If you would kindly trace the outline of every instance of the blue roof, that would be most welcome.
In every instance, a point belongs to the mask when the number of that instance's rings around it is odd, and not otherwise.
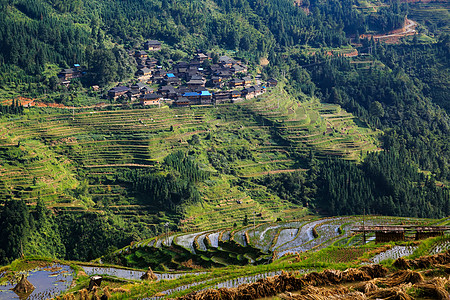
[[[78,64],[74,64],[74,67],[80,67],[80,65]]]
[[[208,91],[201,91],[200,96],[211,96],[211,93]]]
[[[167,77],[172,78],[176,77],[175,76],[173,73],[169,73],[168,72]]]
[[[198,96],[199,94],[195,92],[187,92],[182,95],[185,97],[194,96]]]

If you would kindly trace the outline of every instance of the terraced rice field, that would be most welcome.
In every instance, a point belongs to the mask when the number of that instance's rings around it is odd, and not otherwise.
[[[416,3],[411,5],[408,16],[419,23],[428,27],[435,27],[438,31],[443,32],[450,33],[450,11],[449,13],[450,6],[448,2],[443,2],[441,3]]]
[[[246,188],[236,185],[236,180],[287,172],[302,171],[291,151],[298,152],[316,150],[319,155],[338,155],[348,159],[357,159],[361,152],[376,150],[374,133],[355,124],[352,116],[336,106],[321,104],[313,100],[302,103],[292,99],[280,87],[257,98],[236,104],[226,104],[213,107],[172,108],[126,109],[115,108],[108,110],[81,109],[75,112],[63,109],[55,110],[32,108],[24,115],[9,119],[5,117],[0,119],[0,146],[2,153],[0,160],[0,199],[23,199],[33,205],[39,196],[53,210],[71,212],[107,210],[129,222],[142,222],[156,229],[158,207],[143,203],[132,189],[118,180],[118,176],[128,170],[135,169],[154,171],[160,170],[162,162],[167,155],[178,150],[193,154],[202,169],[210,173],[211,177],[198,185],[203,202],[191,206],[172,222],[178,224],[178,228],[186,232],[223,228],[234,228],[242,226],[244,218],[257,224],[272,223],[278,219],[289,220],[300,218],[306,213],[306,209],[294,205],[269,192],[265,187],[249,182]],[[227,158],[225,171],[221,165],[214,165],[209,153],[216,150],[218,157],[226,157],[227,153],[247,153],[246,158],[235,155]],[[193,145],[189,142],[195,134],[200,139],[199,145]],[[208,243],[201,238],[198,247],[203,251]],[[260,249],[269,250],[266,245]]]
[[[251,225],[233,230],[227,230],[221,229],[183,234],[174,234],[169,237],[162,236],[156,239],[145,240],[117,251],[114,256],[125,258],[141,249],[139,256],[144,257],[146,252],[151,253],[153,248],[173,253],[169,256],[172,263],[178,264],[180,269],[185,269],[185,260],[191,260],[194,265],[210,264],[217,266],[239,264],[261,264],[287,255],[319,250],[335,245],[359,246],[363,244],[360,235],[354,235],[351,228],[362,225],[363,219],[359,217],[333,217],[335,218],[313,219],[279,223],[268,223],[255,226]],[[369,216],[364,219],[365,225],[394,224],[424,224],[430,221],[419,219],[396,218]],[[411,254],[417,248],[399,246],[374,256],[372,261],[377,263],[390,258],[394,259]],[[447,244],[436,245],[436,250],[448,248]],[[165,264],[164,259],[158,263]]]
[[[298,151],[314,148],[321,155],[333,155],[352,160],[356,160],[361,151],[376,151],[375,137],[377,133],[372,131],[367,128],[362,128],[356,125],[353,115],[346,112],[337,105],[331,104],[322,104],[315,100],[311,100],[307,102],[299,102],[290,98],[285,94],[280,98],[281,91],[277,93],[268,93],[252,101],[245,102],[240,105],[259,117],[262,122],[274,127],[287,142]]]

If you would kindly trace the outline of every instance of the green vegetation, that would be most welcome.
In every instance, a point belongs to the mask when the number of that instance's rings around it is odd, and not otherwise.
[[[349,241],[355,237],[359,239],[358,243],[352,245],[342,246],[331,245],[327,239],[319,246],[314,247],[314,251],[288,253],[281,258],[268,263],[259,265],[229,266],[215,267],[205,264],[203,268],[197,269],[191,272],[177,273],[163,273],[155,272],[158,277],[172,275],[171,279],[150,281],[127,278],[128,274],[134,273],[141,274],[146,270],[148,265],[154,266],[155,261],[175,262],[182,257],[190,261],[186,266],[195,266],[196,256],[186,251],[181,255],[182,248],[174,244],[171,246],[162,244],[159,249],[142,243],[114,253],[115,256],[128,251],[127,256],[142,259],[149,259],[153,250],[153,260],[142,264],[141,269],[125,268],[107,264],[83,264],[73,261],[50,260],[46,258],[37,256],[31,256],[16,260],[9,265],[0,269],[7,278],[14,278],[18,276],[18,272],[50,265],[54,262],[65,265],[70,265],[75,271],[74,277],[75,286],[71,287],[65,294],[73,293],[78,297],[89,284],[88,276],[82,271],[85,266],[98,268],[94,272],[103,276],[102,286],[98,294],[111,293],[113,299],[118,299],[151,297],[157,295],[173,298],[207,288],[217,288],[219,283],[223,287],[234,287],[244,283],[255,282],[259,279],[279,274],[283,271],[293,271],[297,277],[314,271],[319,272],[326,269],[342,270],[359,267],[370,262],[375,258],[384,255],[384,260],[380,262],[392,272],[398,269],[392,265],[396,258],[403,257],[409,258],[401,249],[409,248],[414,249],[409,257],[416,258],[421,255],[435,254],[448,249],[450,244],[448,235],[417,241],[382,243],[371,242],[361,246],[362,240],[361,234],[353,236],[349,233],[337,235],[331,239],[335,241],[344,239]],[[366,216],[366,221],[381,224],[408,224],[445,224],[446,219],[439,220],[404,218],[393,218]],[[355,224],[360,221],[360,217],[322,219],[316,226],[320,236],[331,224],[345,228],[347,223]],[[204,257],[221,252],[230,251],[226,243],[221,243],[221,248],[213,247],[208,247],[208,251],[203,253]],[[299,226],[292,223],[276,223],[269,226],[281,226],[279,230],[283,231],[292,226]],[[435,267],[428,270],[423,276],[440,275],[439,270]],[[267,228],[249,228],[245,229],[250,237],[254,231],[260,233]],[[256,254],[257,249],[246,247],[249,254]],[[109,275],[111,271],[122,271],[119,276]],[[128,257],[127,262],[137,263]],[[302,226],[306,226],[310,221],[305,221]],[[231,262],[231,254],[227,258]],[[165,258],[163,254],[170,256]]]
[[[304,251],[284,239],[299,238],[308,250],[334,245],[335,249],[318,253],[318,267],[354,261],[362,256],[359,249],[347,255],[338,248],[360,242],[359,237],[347,237],[349,226],[360,221],[346,216],[338,220],[318,218],[328,215],[374,214],[413,217],[442,218],[450,213],[450,172],[449,63],[448,8],[443,4],[401,4],[397,1],[300,1],[208,0],[195,1],[149,0],[76,0],[0,0],[0,99],[4,100],[0,108],[0,264],[6,264],[23,255],[39,254],[66,259],[91,260],[102,256],[113,263],[143,267],[151,265],[160,270],[254,264],[262,264],[292,251]],[[135,64],[129,54],[149,39],[161,40],[163,49],[149,54],[166,71],[175,63],[188,60],[197,49],[213,53],[211,64],[224,53],[247,64],[253,83],[262,84],[272,76],[279,82],[257,97],[214,106],[139,108],[122,99],[96,105],[111,86],[134,83]],[[416,34],[390,46],[367,38],[361,34],[385,34],[404,25],[406,16],[418,22]],[[57,76],[59,69],[81,64],[82,76],[64,85]],[[18,97],[28,97],[61,107],[23,108]],[[312,232],[316,239],[301,240],[303,231]],[[171,284],[159,283],[158,289],[169,288]],[[263,266],[247,267],[254,273]],[[305,220],[306,215],[314,215],[313,220]],[[337,226],[334,233],[327,228]]]

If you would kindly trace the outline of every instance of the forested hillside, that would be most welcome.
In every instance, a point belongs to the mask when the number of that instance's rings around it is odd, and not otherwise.
[[[417,20],[411,32],[402,29],[410,15],[420,16],[422,6],[395,1],[241,0],[90,0],[0,0],[0,192],[0,263],[7,263],[23,252],[83,260],[90,260],[129,244],[170,231],[208,230],[221,227],[234,228],[248,224],[249,220],[260,223],[294,219],[309,214],[331,215],[370,214],[440,218],[449,215],[450,149],[450,39],[440,13],[433,22]],[[212,53],[212,62],[227,54],[249,69],[237,77],[250,76],[254,85],[264,85],[269,78],[276,78],[277,85],[260,88],[266,92],[254,98],[227,103],[182,107],[167,102],[150,108],[124,98],[106,98],[108,88],[139,83],[134,53],[149,39],[161,41],[163,49],[147,54],[159,68],[169,72],[178,63],[188,61],[198,52]],[[82,75],[69,83],[61,83],[58,72],[75,64],[81,65]],[[22,97],[57,104],[62,108],[21,107]],[[431,7],[440,11],[448,9],[445,4],[433,3]],[[388,38],[399,33],[404,34],[393,42]],[[161,86],[152,82],[151,89],[157,91]],[[213,63],[208,61],[199,67],[210,67]]]

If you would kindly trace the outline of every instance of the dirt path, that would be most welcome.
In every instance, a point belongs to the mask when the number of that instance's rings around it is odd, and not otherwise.
[[[385,35],[377,35],[373,37],[376,39],[381,39],[393,37],[401,37],[409,35],[416,32],[415,28],[418,24],[415,21],[408,19],[407,18],[406,23],[407,23],[402,32],[389,34]]]
[[[400,38],[416,34],[416,29],[415,29],[418,24],[414,21],[409,19],[407,19],[405,23],[406,23],[404,27],[400,29],[397,29],[387,33],[376,35],[362,35],[363,38],[372,38],[376,40],[380,40],[385,42],[387,43],[394,44],[399,42]]]

